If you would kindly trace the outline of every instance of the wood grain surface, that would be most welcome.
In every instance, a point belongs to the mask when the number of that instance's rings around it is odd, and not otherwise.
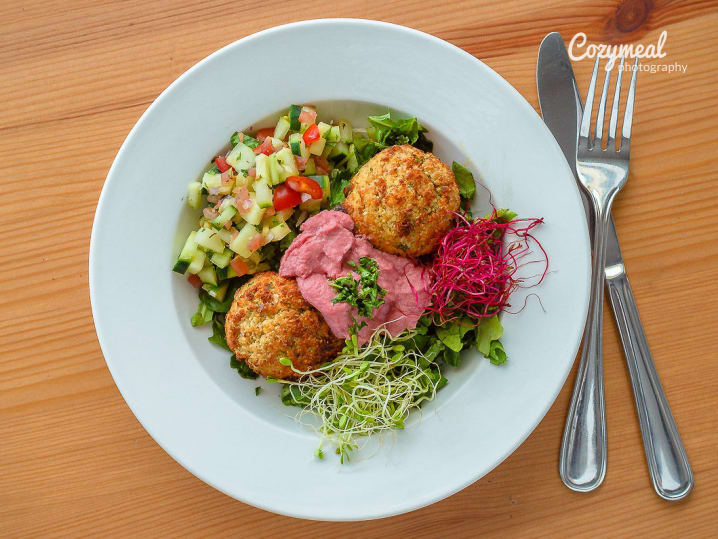
[[[718,343],[718,204],[716,197],[718,3],[713,0],[468,1],[445,3],[428,0],[257,2],[37,1],[5,0],[0,11],[0,286],[0,535],[22,537],[56,535],[171,536],[275,536],[320,537],[349,536],[705,536],[714,534],[718,492],[716,398]],[[281,517],[240,503],[210,488],[173,461],[143,430],[116,389],[101,354],[91,317],[87,275],[89,238],[96,204],[109,166],[129,130],[157,95],[191,65],[231,41],[277,24],[323,16],[371,18],[410,26],[433,34],[467,50],[501,74],[536,108],[535,69],[539,41],[548,31],[560,30],[566,39],[583,30],[592,42],[655,42],[662,30],[668,30],[667,58],[650,62],[686,64],[687,72],[640,75],[629,182],[615,204],[615,216],[629,274],[655,360],[696,475],[696,490],[681,504],[661,501],[651,489],[626,369],[612,317],[606,316],[604,344],[609,457],[606,481],[594,494],[576,494],[563,487],[557,472],[558,449],[572,383],[568,383],[541,425],[500,467],[466,490],[420,511],[368,523],[321,523]],[[587,87],[590,60],[574,64],[581,88]]]

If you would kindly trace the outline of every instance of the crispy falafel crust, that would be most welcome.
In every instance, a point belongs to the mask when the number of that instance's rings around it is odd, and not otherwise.
[[[301,296],[295,280],[282,277],[277,272],[265,272],[257,274],[237,290],[232,306],[226,317],[225,326],[226,341],[239,361],[245,361],[252,370],[263,376],[284,379],[296,379],[300,377],[289,368],[278,361],[283,357],[289,358],[297,369],[304,371],[314,368],[336,357],[343,347],[343,340],[334,337],[321,315]]]
[[[437,247],[442,236],[451,228],[454,218],[453,212],[458,211],[460,202],[458,187],[451,169],[431,153],[426,153],[409,145],[399,145],[384,149],[364,164],[352,179],[343,206],[355,222],[355,233],[366,236],[374,246],[386,252],[412,258],[433,252]]]

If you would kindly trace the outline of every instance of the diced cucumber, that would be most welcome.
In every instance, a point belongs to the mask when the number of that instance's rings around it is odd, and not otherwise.
[[[339,142],[340,138],[340,128],[337,124],[336,126],[332,126],[329,131],[327,136],[327,140],[330,142]]]
[[[217,210],[221,214],[228,206],[233,205],[233,201],[232,197],[223,197]]]
[[[198,209],[201,203],[201,196],[202,182],[194,181],[189,183],[187,190],[187,202],[190,207],[194,209]]]
[[[322,153],[323,158],[328,158],[329,156],[332,152],[334,148],[337,143],[327,141],[327,142]]]
[[[225,245],[220,236],[216,231],[209,228],[202,228],[197,231],[195,238],[196,243],[200,246],[208,250],[211,250],[218,253],[223,253]]]
[[[347,161],[346,165],[348,170],[353,173],[359,168],[359,166],[355,151],[354,145],[350,143],[349,148],[349,154],[347,157]]]
[[[269,233],[271,234],[272,240],[270,241],[279,241],[292,231],[290,227],[283,221],[278,224],[274,226],[269,229]]]
[[[176,263],[173,269],[173,271],[184,274],[192,260],[197,250],[197,244],[195,240],[197,231],[192,231],[189,235],[179,255]]]
[[[222,228],[217,231],[217,233],[225,244],[227,244],[231,241],[232,235],[232,230],[234,229],[226,229]]]
[[[284,144],[282,140],[277,138],[271,137],[267,137],[270,141],[275,152],[284,147]]]
[[[181,274],[185,274],[190,264],[190,263],[185,261],[179,260],[177,260],[174,265],[172,269],[175,272]]]
[[[197,275],[202,281],[204,283],[216,286],[217,284],[217,278],[216,273],[214,267],[210,264],[197,273]]]
[[[270,208],[273,204],[273,193],[270,187],[263,181],[258,181],[253,185],[256,196],[255,203],[261,208]]]
[[[353,139],[353,135],[352,126],[350,122],[346,120],[341,120],[336,123],[339,128],[339,139],[341,142],[350,143]]]
[[[202,285],[202,288],[207,291],[208,294],[219,301],[223,301],[225,299],[227,291],[229,286],[229,282],[225,282],[224,284],[218,285],[212,285],[207,283]]]
[[[240,141],[230,152],[227,156],[226,161],[238,172],[243,171],[243,175],[251,168],[255,166],[255,155],[251,148]]]
[[[247,224],[242,228],[234,239],[230,242],[229,247],[230,249],[244,258],[249,258],[252,253],[248,248],[248,244],[252,239],[260,233],[256,229],[252,224]]]
[[[201,186],[208,190],[211,189],[216,189],[222,186],[221,179],[221,175],[213,171],[207,171],[203,176]]]
[[[280,166],[279,174],[280,178],[277,183],[282,183],[288,176],[295,176],[299,174],[294,156],[292,152],[289,148],[284,148],[272,155],[276,157],[277,164]]]
[[[267,227],[267,229],[271,228],[281,223],[286,222],[282,218],[276,215],[270,216],[265,216],[261,223],[261,228]]]
[[[301,106],[292,104],[290,107],[288,117],[289,117],[290,129],[293,131],[299,131],[300,127],[299,117],[301,113]]]
[[[317,155],[321,155],[324,151],[327,140],[325,138],[321,138],[314,142],[309,146],[309,150],[310,154]]]
[[[196,274],[203,269],[206,258],[206,255],[204,251],[197,249],[192,258],[192,260],[187,269],[187,273]]]
[[[240,224],[244,222],[256,225],[260,223],[267,208],[260,207],[256,200],[256,193],[250,192],[249,197],[252,202],[250,209],[245,213],[241,213],[236,216],[235,223]]]
[[[226,223],[232,219],[237,212],[236,207],[228,204],[225,208],[215,219],[211,221],[211,225],[215,228],[219,229],[225,226]]]
[[[303,145],[306,149],[306,144],[304,144],[303,138],[301,134],[297,133],[294,133],[289,136],[289,146],[295,156],[304,156],[302,150]]]
[[[342,158],[346,157],[349,153],[349,147],[346,143],[342,142],[338,142],[334,147],[332,151],[328,157],[336,158],[338,157]]]
[[[317,125],[321,137],[323,138],[327,138],[329,134],[329,132],[332,126],[329,124],[323,122],[319,122]]]
[[[287,117],[283,116],[284,117],[280,117],[278,121],[274,131],[273,138],[281,140],[285,138],[288,133],[290,129],[290,122]]]
[[[259,154],[256,158],[256,181],[264,181],[271,185],[270,157],[264,154]]]
[[[225,268],[230,262],[234,255],[231,250],[225,249],[223,253],[213,253],[210,258],[210,262],[219,268]]]
[[[252,206],[248,213],[247,213],[241,217],[248,223],[252,225],[258,225],[261,221],[266,209],[259,206],[255,199],[255,202]],[[253,193],[249,195],[252,197]]]
[[[316,173],[316,165],[313,158],[309,158],[306,163],[305,165],[304,174],[307,175],[311,175]],[[309,155],[309,150],[307,147],[307,152]]]

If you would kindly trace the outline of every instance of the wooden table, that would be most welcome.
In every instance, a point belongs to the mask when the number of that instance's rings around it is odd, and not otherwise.
[[[450,3],[421,0],[358,2],[311,0],[288,7],[281,2],[111,2],[107,1],[29,2],[7,0],[0,14],[0,221],[3,233],[0,254],[0,535],[23,537],[54,534],[133,535],[349,536],[606,535],[706,536],[713,529],[718,495],[716,396],[718,342],[716,157],[718,6],[714,1],[581,1],[567,7],[565,1],[512,0]],[[487,477],[450,498],[413,513],[369,523],[317,523],[278,516],[240,503],[212,489],[179,466],[147,435],[120,396],[105,365],[94,330],[88,292],[88,244],[95,207],[107,171],[126,134],[155,97],[182,72],[213,51],[238,38],[283,22],[331,16],[371,18],[412,26],[448,40],[485,61],[538,108],[534,74],[538,44],[545,33],[558,29],[566,39],[583,30],[592,42],[654,42],[667,29],[666,59],[651,62],[687,64],[687,72],[640,75],[630,180],[615,204],[615,216],[629,273],[651,347],[696,476],[696,489],[685,502],[671,504],[658,499],[650,485],[628,377],[613,319],[606,315],[605,366],[609,461],[605,484],[592,494],[576,494],[564,488],[557,474],[557,455],[571,386],[569,382],[542,423],[519,449]],[[580,86],[586,88],[591,61],[575,64]]]

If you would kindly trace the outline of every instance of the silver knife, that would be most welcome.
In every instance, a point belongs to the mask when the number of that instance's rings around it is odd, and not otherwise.
[[[693,474],[683,445],[658,376],[638,313],[632,291],[625,271],[614,222],[611,216],[608,234],[605,271],[606,283],[628,366],[651,480],[658,495],[665,500],[678,500],[688,496],[694,485]],[[545,122],[558,142],[575,176],[577,134],[582,115],[582,104],[569,58],[561,34],[554,32],[546,36],[540,46],[537,67],[537,86],[541,111]],[[593,214],[585,192],[580,188],[588,219],[590,235],[593,236]],[[570,489],[576,486],[567,483]]]

